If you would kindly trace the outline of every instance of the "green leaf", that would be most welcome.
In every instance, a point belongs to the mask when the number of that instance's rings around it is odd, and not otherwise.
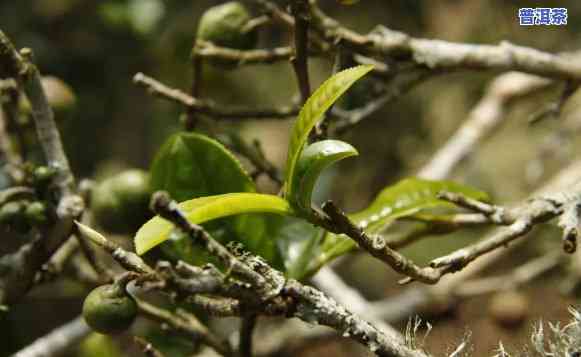
[[[436,181],[417,178],[406,178],[393,185],[382,190],[372,203],[372,204],[365,209],[350,216],[355,222],[368,231],[379,231],[388,223],[393,220],[399,218],[412,215],[424,209],[436,207],[447,207],[454,208],[454,205],[437,197],[441,191],[447,191],[460,194],[478,200],[489,200],[488,195],[484,192],[468,186],[449,181],[443,180]]]
[[[172,197],[179,202],[198,197],[222,194],[232,192],[255,192],[254,183],[242,167],[240,163],[223,145],[212,139],[199,134],[189,133],[179,133],[168,139],[155,157],[151,170],[151,183],[154,190],[164,190],[169,192]]]
[[[290,198],[290,202],[295,202],[300,210],[310,211],[311,207],[311,197],[317,180],[323,170],[333,163],[348,157],[358,155],[357,150],[347,143],[342,141],[334,140],[323,140],[310,145],[305,149],[297,163],[295,175],[296,179],[293,181],[295,186],[291,191],[295,196]]]
[[[372,203],[366,209],[348,216],[368,233],[374,234],[379,232],[396,219],[414,215],[424,210],[436,208],[447,208],[456,209],[454,205],[437,197],[439,192],[444,191],[459,193],[471,198],[484,201],[489,200],[486,193],[468,186],[449,181],[435,181],[416,178],[407,178],[382,190]],[[327,232],[323,240],[319,254],[309,269],[315,271],[327,262],[356,248],[356,244],[348,237]]]
[[[297,179],[295,176],[295,167],[300,157],[310,132],[315,125],[322,119],[324,114],[329,108],[353,83],[373,69],[373,65],[364,65],[351,68],[340,72],[334,75],[322,84],[307,101],[301,110],[292,130],[289,146],[286,168],[285,193],[285,197],[296,197],[293,191],[297,186],[293,181]]]
[[[188,220],[196,225],[219,218],[246,213],[272,213],[282,215],[292,215],[293,211],[287,201],[276,196],[263,194],[247,193],[232,193],[220,195],[198,198],[183,202],[179,204],[181,210],[185,213]],[[135,239],[135,246],[137,254],[143,254],[168,239],[174,227],[172,223],[158,216],[156,216],[141,227],[137,233]]]
[[[304,278],[311,263],[319,253],[320,244],[324,234],[324,230],[311,224],[304,220],[291,217],[281,217],[280,228],[276,235],[276,241],[284,266],[287,277],[296,279],[300,279]]]
[[[254,184],[235,157],[223,145],[212,139],[202,135],[189,133],[181,133],[171,137],[162,147],[156,157],[152,166],[152,182],[155,190],[167,190],[178,201],[185,201],[193,198],[218,195],[235,192],[255,192]],[[202,225],[222,244],[233,240],[243,243],[248,250],[263,257],[278,268],[282,263],[270,228],[272,215],[254,213],[252,214],[241,214],[213,220]],[[164,256],[199,263],[207,262],[209,256],[193,242],[179,234],[171,234],[169,239],[161,246]]]

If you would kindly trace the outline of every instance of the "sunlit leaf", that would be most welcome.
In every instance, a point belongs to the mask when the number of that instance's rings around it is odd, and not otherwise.
[[[286,168],[285,193],[285,197],[295,197],[293,190],[297,187],[293,180],[297,180],[295,173],[295,167],[300,157],[310,132],[317,123],[322,119],[324,114],[329,108],[353,83],[373,69],[373,65],[364,65],[351,68],[340,72],[334,75],[322,84],[307,101],[301,110],[292,130],[289,146]]]
[[[193,223],[199,224],[219,218],[240,214],[249,213],[272,213],[282,215],[292,215],[293,211],[287,201],[276,196],[270,195],[250,193],[232,193],[194,199],[180,203],[179,207],[185,213],[188,220]],[[141,227],[137,233],[135,239],[135,249],[138,254],[143,254],[152,248],[158,245],[168,239],[174,227],[172,223],[158,216],[156,216]]]
[[[484,192],[465,185],[459,184],[451,181],[441,180],[438,181],[415,178],[407,178],[382,190],[372,203],[365,209],[350,216],[362,228],[373,231],[380,230],[385,224],[394,219],[414,214],[424,209],[438,206],[442,207],[454,207],[454,205],[438,198],[438,193],[445,191],[456,193],[478,200],[488,200],[488,195]]]

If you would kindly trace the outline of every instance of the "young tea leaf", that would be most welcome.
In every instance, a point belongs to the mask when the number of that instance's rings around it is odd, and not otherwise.
[[[290,140],[286,167],[285,194],[286,198],[297,197],[293,191],[297,186],[294,181],[298,179],[295,174],[295,167],[300,157],[311,130],[322,118],[324,114],[329,108],[353,83],[373,69],[373,65],[364,65],[351,68],[340,72],[331,77],[320,86],[307,101],[301,110],[292,130]]]
[[[311,196],[317,180],[323,170],[333,163],[348,157],[358,155],[357,150],[347,143],[339,140],[324,140],[309,145],[302,153],[300,158],[297,163],[295,174],[296,179],[292,182],[295,186],[291,191],[296,196],[290,197],[291,201],[296,203],[300,210],[308,211],[311,207]]]
[[[282,215],[292,215],[293,211],[287,201],[283,199],[273,195],[250,193],[231,193],[227,194],[198,198],[183,202],[179,204],[180,209],[185,213],[188,220],[196,225],[219,218],[246,213],[272,213]],[[142,226],[138,231],[135,237],[135,248],[137,253],[141,255],[168,239],[174,227],[172,223],[158,216],[156,216]]]

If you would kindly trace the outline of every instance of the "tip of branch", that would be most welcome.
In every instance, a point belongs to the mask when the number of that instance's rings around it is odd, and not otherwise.
[[[167,191],[157,191],[152,194],[150,202],[150,209],[155,213],[161,216],[163,216],[167,213],[172,202],[172,199]]]
[[[137,72],[133,77],[133,82],[135,83],[139,83],[143,81],[145,76],[142,72]]]
[[[84,238],[85,238],[102,247],[106,246],[108,242],[106,238],[100,233],[85,225],[75,220],[74,222],[78,229],[79,234]]]

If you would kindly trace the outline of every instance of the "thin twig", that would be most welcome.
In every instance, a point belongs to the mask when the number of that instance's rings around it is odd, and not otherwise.
[[[210,116],[216,120],[231,120],[274,119],[286,119],[295,116],[298,112],[298,108],[294,106],[268,109],[247,109],[243,108],[237,109],[226,109],[211,102],[203,101],[193,97],[184,92],[174,88],[171,88],[156,80],[141,73],[137,73],[133,78],[134,83],[147,89],[149,93],[158,97],[170,100],[193,110],[199,113]]]
[[[309,11],[308,0],[291,0],[291,12],[294,18],[294,55],[291,60],[296,76],[301,97],[301,102],[305,103],[309,97],[311,92],[308,69],[308,47],[309,41],[308,37],[309,29]]]
[[[323,211],[327,214],[330,220],[328,227],[332,229],[334,233],[343,233],[355,241],[363,249],[370,253],[371,255],[387,264],[396,271],[414,279],[429,284],[434,284],[439,280],[441,273],[431,268],[421,268],[404,256],[388,246],[384,238],[380,236],[370,236],[353,222],[337,207],[333,203],[329,201],[322,206]]]
[[[559,118],[561,114],[563,108],[568,99],[574,94],[579,87],[579,82],[570,80],[565,82],[565,85],[559,97],[556,102],[549,104],[543,108],[538,112],[533,114],[529,119],[529,124],[533,125],[548,117]]]
[[[540,257],[531,260],[507,274],[500,276],[477,279],[465,282],[455,291],[455,295],[459,297],[466,297],[485,294],[502,290],[514,289],[538,277],[542,274],[554,268],[563,262],[563,256],[561,252],[557,251],[552,251]]]
[[[24,176],[21,167],[23,160],[22,154],[13,147],[11,138],[8,132],[9,125],[16,126],[16,114],[19,94],[16,82],[10,79],[0,81],[0,161],[5,168],[5,172],[9,175],[11,180],[14,184],[18,184],[23,180]],[[20,134],[16,136],[20,139]],[[22,146],[18,149],[23,150]]]
[[[453,169],[477,149],[479,143],[491,135],[502,123],[505,118],[508,106],[514,101],[548,87],[552,82],[543,78],[516,72],[511,72],[497,77],[490,85],[484,96],[471,111],[463,124],[454,134],[432,157],[430,161],[420,169],[417,176],[428,179],[442,179],[450,175]]]
[[[239,349],[239,353],[240,357],[253,357],[253,344],[252,342],[254,329],[256,325],[257,320],[257,316],[253,314],[247,315],[249,316],[244,316],[241,320],[240,336]]]
[[[83,318],[80,316],[73,320],[59,327],[48,334],[38,339],[31,344],[14,354],[13,357],[48,357],[61,355],[68,349],[73,346],[90,333],[90,329],[86,324]]]
[[[293,54],[293,49],[290,47],[277,47],[270,49],[239,50],[225,47],[221,47],[209,42],[198,41],[198,43],[194,51],[199,58],[209,60],[218,59],[227,61],[238,65],[269,64],[281,61],[289,61]]]
[[[148,303],[140,299],[137,300],[140,313],[150,319],[167,324],[171,328],[176,331],[189,337],[202,340],[207,345],[211,347],[223,356],[233,356],[232,347],[225,341],[215,335],[210,331],[193,315],[184,311],[171,312]]]
[[[203,61],[197,54],[195,50],[197,45],[195,42],[191,57],[192,67],[192,80],[191,89],[190,93],[192,98],[200,98],[201,89],[202,85],[203,65]],[[196,111],[194,107],[188,106],[186,111],[185,130],[190,131],[194,129],[197,121],[196,118]]]

